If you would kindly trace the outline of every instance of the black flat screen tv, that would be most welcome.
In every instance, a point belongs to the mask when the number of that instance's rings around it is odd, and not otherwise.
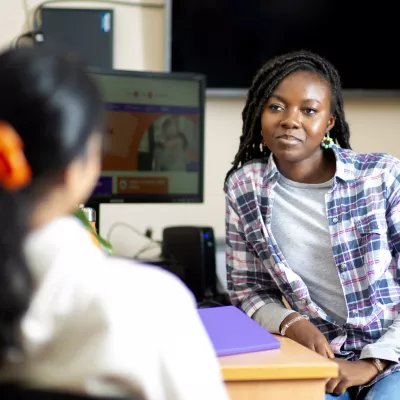
[[[267,60],[276,55],[295,50],[304,49],[316,52],[330,60],[340,72],[343,89],[348,93],[388,94],[400,95],[400,68],[397,60],[398,44],[400,37],[397,14],[392,3],[368,3],[364,1],[318,0],[167,0],[167,18],[166,69],[173,72],[198,72],[206,75],[208,91],[227,93],[247,90],[257,70]]]

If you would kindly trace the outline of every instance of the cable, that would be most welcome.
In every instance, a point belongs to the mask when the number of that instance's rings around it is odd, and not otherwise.
[[[76,3],[80,3],[84,2],[85,3],[89,2],[98,3],[104,3],[109,4],[114,6],[117,5],[130,6],[134,7],[153,8],[160,9],[166,6],[162,3],[152,3],[137,1],[136,2],[130,1],[126,1],[114,0],[116,1],[108,0],[47,0],[36,6],[33,17],[34,29],[37,30],[41,27],[41,20],[39,14],[43,7],[50,4],[65,3],[70,3],[68,2]]]
[[[110,240],[112,232],[118,227],[123,227],[127,228],[132,231],[138,235],[147,239],[150,243],[151,244],[146,245],[142,248],[135,254],[134,254],[132,258],[136,259],[138,256],[146,251],[150,250],[151,248],[155,248],[156,246],[160,248],[162,247],[162,242],[160,241],[155,240],[151,238],[152,231],[149,229],[146,230],[146,234],[137,229],[133,226],[129,224],[122,222],[117,222],[110,226],[108,233],[107,234],[107,241],[111,243],[111,240]]]
[[[28,2],[28,0],[22,0],[24,10],[27,24],[28,28],[30,31],[34,31],[33,27],[33,23],[31,23],[30,18]]]
[[[132,231],[138,235],[143,237],[147,239],[151,242],[159,245],[160,243],[142,232],[131,225],[123,222],[117,222],[113,224],[112,224],[108,231],[107,236],[107,241],[111,242],[110,240],[113,230],[118,227],[124,227]]]
[[[27,19],[28,22],[29,20],[29,8],[27,0],[22,0],[24,10],[26,19]]]
[[[14,39],[12,43],[12,47],[18,48],[21,44],[21,40],[26,39],[28,39],[34,43],[35,41],[35,37],[36,33],[34,32],[27,32],[20,35],[16,38]]]
[[[112,224],[108,231],[107,236],[107,241],[111,243],[111,240],[110,240],[112,232],[118,227],[124,227],[132,231],[138,235],[145,238],[149,240],[151,244],[155,244],[161,247],[163,255],[167,257],[167,260],[176,266],[181,268],[186,269],[185,267],[181,265],[172,253],[166,248],[162,245],[162,241],[158,241],[153,239],[148,234],[152,231],[146,230],[147,234],[145,234],[131,225],[123,222],[117,222]],[[142,248],[134,257],[141,253],[146,250]]]
[[[224,305],[224,304],[221,303],[211,299],[206,299],[208,300],[204,300],[197,303],[197,308],[203,308],[220,307]]]
[[[158,241],[151,238],[151,230],[147,229],[145,234],[131,225],[123,222],[117,222],[112,224],[108,231],[107,236],[107,241],[111,243],[111,240],[110,240],[112,232],[118,227],[124,227],[130,230],[138,235],[147,239],[150,243],[146,245],[135,254],[132,258],[137,259],[139,255],[155,247],[155,245],[161,248],[163,255],[168,257],[168,261],[172,262],[172,268],[177,268],[182,270],[182,274],[181,278],[184,280],[185,276],[185,272],[188,268],[187,266],[183,266],[165,246],[163,246],[162,241]],[[207,291],[204,295],[204,299],[197,304],[198,309],[199,308],[218,307],[223,305],[222,303],[218,302],[213,299],[213,294],[211,291]],[[179,276],[178,272],[174,273]],[[151,259],[147,261],[151,263]]]
[[[153,243],[151,243],[145,246],[135,254],[133,256],[134,259],[138,259],[139,256],[147,251],[157,248],[161,248],[162,245],[161,242],[156,245]]]

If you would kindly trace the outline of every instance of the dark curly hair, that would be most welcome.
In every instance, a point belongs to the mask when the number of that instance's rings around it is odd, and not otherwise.
[[[322,77],[329,84],[331,91],[331,112],[336,117],[335,126],[330,130],[330,135],[334,142],[340,145],[342,148],[351,149],[349,141],[350,135],[348,123],[346,123],[342,97],[340,76],[334,66],[328,61],[322,57],[309,51],[301,50],[275,57],[266,62],[254,77],[253,81],[248,93],[247,101],[242,113],[243,125],[239,148],[233,162],[233,167],[228,171],[225,181],[227,180],[230,174],[245,163],[257,158],[267,158],[270,154],[270,150],[266,147],[261,148],[260,144],[262,139],[261,132],[261,116],[266,102],[275,88],[285,77],[294,72],[300,70],[311,71],[316,73]]]

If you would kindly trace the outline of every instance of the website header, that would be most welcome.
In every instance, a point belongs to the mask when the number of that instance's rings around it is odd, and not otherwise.
[[[126,76],[91,74],[99,85],[99,86],[105,101],[110,103],[138,104],[195,107],[199,107],[199,83],[196,81],[171,79],[167,78]]]

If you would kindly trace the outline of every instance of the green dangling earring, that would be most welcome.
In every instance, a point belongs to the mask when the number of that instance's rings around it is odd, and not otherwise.
[[[321,142],[320,147],[321,145],[322,149],[328,149],[332,148],[333,143],[334,143],[332,138],[330,136],[328,130],[325,135]]]

